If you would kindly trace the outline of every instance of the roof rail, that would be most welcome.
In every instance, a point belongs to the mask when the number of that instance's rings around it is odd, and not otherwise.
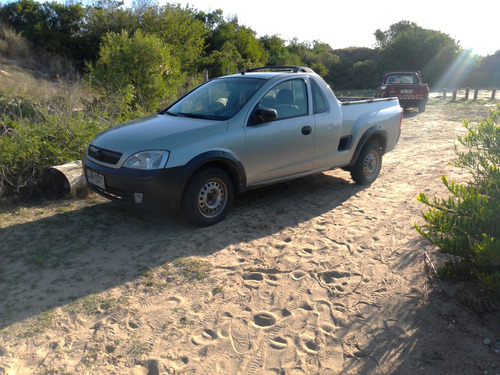
[[[313,73],[315,72],[311,69],[307,67],[296,66],[280,65],[275,65],[273,66],[268,66],[252,68],[244,70],[241,74],[243,75],[247,73],[253,72],[264,71],[272,71],[281,72],[279,71],[288,72],[298,73],[300,72]]]

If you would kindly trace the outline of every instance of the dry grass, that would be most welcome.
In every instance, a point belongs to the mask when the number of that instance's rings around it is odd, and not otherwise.
[[[29,43],[22,37],[21,33],[17,33],[12,29],[0,23],[0,54],[10,58],[17,59],[28,59],[32,52]]]

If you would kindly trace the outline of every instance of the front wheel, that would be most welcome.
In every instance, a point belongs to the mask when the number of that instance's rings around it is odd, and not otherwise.
[[[224,219],[228,212],[232,204],[234,195],[232,180],[224,170],[214,167],[208,167],[200,170],[193,175],[189,181],[183,194],[182,207],[182,211],[187,220],[196,225],[201,226],[207,226],[212,225]]]
[[[364,185],[368,185],[374,182],[377,178],[380,172],[382,164],[382,153],[380,148],[378,145],[371,143],[366,143],[363,147],[355,164],[351,167],[350,171],[352,179],[358,184]]]

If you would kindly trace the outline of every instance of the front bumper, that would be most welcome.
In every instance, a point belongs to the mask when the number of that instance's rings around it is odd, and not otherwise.
[[[176,188],[176,182],[183,167],[168,168],[157,170],[139,170],[127,168],[123,168],[116,169],[103,166],[95,163],[89,159],[85,154],[82,160],[85,178],[89,189],[111,200],[138,207],[148,209],[161,209],[173,210],[178,209],[182,192]],[[98,186],[89,181],[87,169],[104,177],[104,188]]]

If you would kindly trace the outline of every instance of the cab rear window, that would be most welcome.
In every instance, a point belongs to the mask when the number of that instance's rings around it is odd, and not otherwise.
[[[392,75],[388,76],[385,83],[390,84],[418,84],[418,80],[416,76],[414,75]]]

